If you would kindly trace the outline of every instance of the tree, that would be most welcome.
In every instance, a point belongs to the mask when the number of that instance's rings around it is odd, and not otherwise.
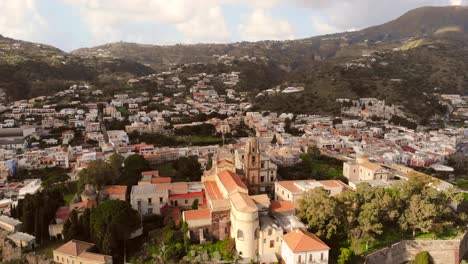
[[[337,264],[346,264],[351,263],[352,259],[352,258],[354,254],[352,250],[348,248],[340,248],[340,254],[337,261]]]
[[[175,178],[182,179],[187,179],[187,181],[198,181],[201,179],[201,175],[203,174],[200,163],[199,164],[198,160],[196,156],[192,156],[190,157],[182,157],[175,161],[174,165],[174,169],[178,172],[175,173]]]
[[[24,199],[19,200],[15,215],[17,215],[18,219],[23,222],[23,231],[30,234],[34,235],[39,243],[41,243],[49,239],[48,225],[52,222],[55,217],[55,214],[58,208],[64,204],[63,196],[61,192],[55,189],[50,190],[46,189],[34,194],[27,194]]]
[[[432,227],[434,223],[434,215],[436,215],[436,209],[435,205],[425,200],[419,195],[413,195],[411,198],[408,209],[406,210],[400,219],[400,225],[403,230],[411,230],[413,234],[413,238],[418,230],[425,233],[430,232]]]
[[[124,162],[123,174],[122,175],[119,179],[119,183],[127,186],[136,185],[141,178],[141,174],[143,171],[147,171],[151,169],[151,168],[147,160],[145,160],[142,156],[135,154],[134,154],[127,157]]]
[[[84,241],[91,241],[90,234],[90,223],[89,225],[90,210],[88,207],[79,217],[76,210],[72,210],[68,219],[65,223],[63,231],[64,239],[67,241],[72,239],[76,239]]]
[[[76,210],[72,210],[70,214],[69,218],[65,223],[63,228],[63,232],[64,240],[68,241],[69,240],[74,239],[78,239],[80,231],[78,216]]]
[[[83,169],[78,175],[79,178],[78,183],[78,190],[81,192],[86,184],[91,184],[95,186],[99,189],[103,186],[107,185],[114,184],[116,180],[116,172],[112,166],[108,163],[102,160],[96,160],[89,163],[87,168]]]
[[[121,176],[121,170],[124,159],[123,157],[115,153],[109,157],[109,163],[110,165],[114,170],[117,177],[117,178]]]
[[[275,134],[272,139],[271,142],[271,144],[275,145],[277,143],[277,139],[276,134]]]
[[[338,205],[338,204],[334,197],[330,197],[324,189],[320,188],[317,188],[305,193],[303,199],[300,200],[300,204],[299,218],[306,222],[309,230],[317,235],[317,236],[329,239],[338,234],[342,219],[342,212]]]
[[[425,251],[420,251],[415,257],[415,259],[414,264],[429,264],[430,262],[430,257],[429,252]]]
[[[124,243],[129,238],[131,233],[138,229],[141,225],[141,221],[138,212],[131,208],[131,206],[126,202],[118,200],[112,200],[101,203],[91,211],[90,218],[90,231],[92,239],[100,251],[105,254],[110,254],[118,257],[122,257],[122,252],[124,252]]]
[[[192,209],[194,210],[198,209],[199,204],[199,200],[197,199],[195,199],[192,204]]]

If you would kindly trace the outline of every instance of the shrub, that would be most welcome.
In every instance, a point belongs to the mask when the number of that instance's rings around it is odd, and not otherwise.
[[[430,262],[430,256],[428,252],[426,251],[420,251],[415,257],[415,259],[414,264],[429,264]]]

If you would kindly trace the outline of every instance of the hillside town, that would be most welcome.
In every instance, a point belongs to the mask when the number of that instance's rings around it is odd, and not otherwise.
[[[228,88],[239,81],[239,72],[217,75],[201,73],[188,76],[181,67],[174,70],[130,80],[125,88],[109,92],[84,84],[76,84],[53,95],[6,103],[2,107],[0,135],[0,211],[2,257],[4,262],[20,258],[25,253],[52,246],[49,258],[56,263],[140,263],[137,255],[127,259],[125,241],[149,237],[157,222],[162,221],[180,231],[186,251],[183,260],[191,262],[224,261],[253,261],[262,263],[335,263],[337,254],[328,236],[315,232],[304,212],[305,202],[314,190],[324,190],[327,196],[334,197],[361,190],[364,184],[376,190],[400,185],[422,175],[429,179],[431,188],[438,192],[463,191],[449,162],[468,141],[468,130],[455,127],[416,129],[390,124],[389,119],[402,111],[374,98],[342,99],[337,102],[345,105],[340,117],[254,111],[247,95]],[[97,222],[94,215],[113,201],[120,201],[113,206],[128,207],[137,223],[123,237],[114,239],[125,245],[112,245],[105,249],[101,238],[72,232],[85,219]],[[62,199],[47,203],[55,211],[47,216],[35,215],[25,223],[27,200],[57,190]],[[232,251],[228,257],[196,250],[196,245],[210,245],[218,241],[232,243]],[[154,81],[175,93],[150,92],[138,89],[140,82]],[[308,161],[312,169],[291,173],[291,168],[302,167]],[[165,260],[163,252],[157,251],[159,257],[150,261]],[[55,199],[48,194],[46,199]]]

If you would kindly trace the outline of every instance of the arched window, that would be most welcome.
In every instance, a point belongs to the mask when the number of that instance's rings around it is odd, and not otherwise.
[[[237,235],[237,239],[242,240],[244,239],[243,231],[239,229],[238,228]]]

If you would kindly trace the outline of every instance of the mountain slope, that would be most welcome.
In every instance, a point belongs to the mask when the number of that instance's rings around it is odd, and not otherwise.
[[[399,40],[414,37],[422,37],[426,35],[431,35],[437,32],[443,32],[444,30],[453,31],[461,33],[468,33],[468,6],[449,6],[447,7],[423,7],[411,10],[398,18],[394,20],[378,26],[371,27],[355,33],[353,36],[358,40],[366,39],[373,42],[384,40]]]
[[[11,38],[0,37],[0,89],[3,89],[11,99],[22,99],[35,96],[47,94],[66,88],[70,83],[78,81],[85,81],[90,82],[95,80],[101,76],[138,76],[151,74],[154,70],[139,63],[120,59],[102,58],[83,58],[71,55],[56,48],[51,46],[11,39]]]
[[[198,62],[211,63],[216,62],[212,55],[226,55],[239,57],[247,55],[252,56],[264,56],[285,66],[294,68],[298,64],[332,57],[339,51],[353,44],[364,41],[371,43],[379,41],[396,41],[412,37],[421,37],[427,34],[432,34],[438,31],[453,31],[466,33],[468,29],[468,7],[460,7],[451,6],[447,7],[423,7],[412,10],[398,18],[382,25],[368,28],[360,31],[335,34],[290,41],[273,41],[245,42],[226,44],[206,44],[163,46],[121,42],[108,44],[96,47],[79,49],[71,53],[83,57],[108,57],[129,59],[157,67],[162,65]]]

